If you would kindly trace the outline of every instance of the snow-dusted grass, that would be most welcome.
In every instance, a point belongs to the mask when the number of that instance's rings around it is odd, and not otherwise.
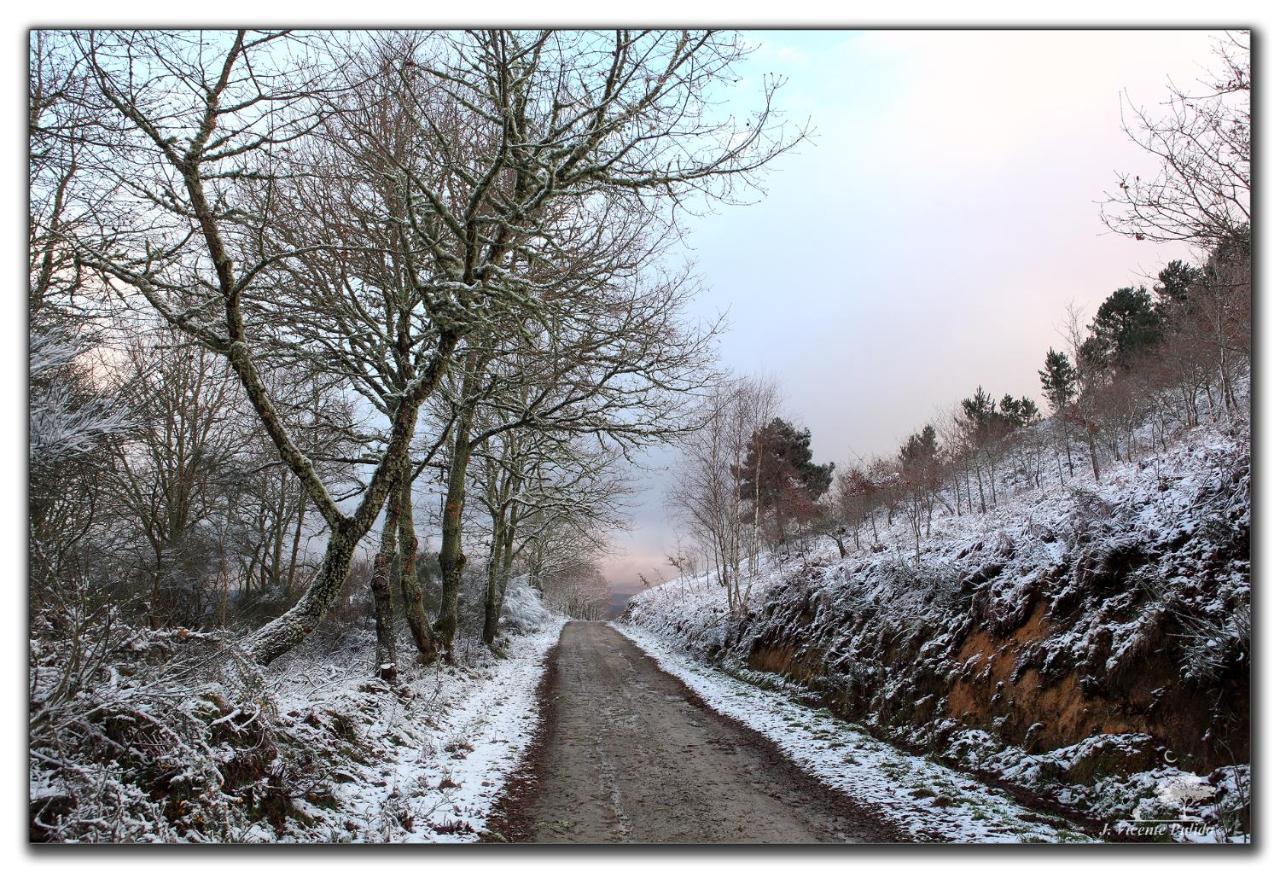
[[[505,657],[497,658],[478,647],[467,663],[456,666],[434,665],[414,672],[399,693],[372,692],[364,669],[353,671],[319,687],[295,674],[279,691],[282,708],[295,698],[301,707],[335,712],[351,718],[367,751],[368,763],[352,760],[341,772],[334,772],[333,809],[301,801],[301,810],[314,820],[305,826],[292,825],[282,838],[260,823],[243,836],[250,841],[464,842],[477,840],[507,777],[520,761],[537,726],[536,690],[544,670],[546,654],[558,639],[565,618],[548,616],[538,629],[508,639]]]
[[[921,842],[1084,842],[1090,838],[1071,823],[1024,808],[1004,793],[946,767],[900,751],[825,711],[796,703],[786,692],[758,687],[670,649],[661,639],[634,625],[618,622],[613,625],[652,657],[662,669],[684,682],[716,711],[737,720],[770,739],[798,765],[902,831],[911,840]]]
[[[33,813],[45,840],[100,842],[458,842],[478,840],[507,778],[522,759],[538,723],[537,688],[566,617],[546,610],[537,593],[513,581],[498,655],[471,637],[459,638],[455,664],[418,665],[407,638],[400,657],[401,682],[394,687],[372,677],[373,628],[354,626],[350,617],[309,639],[267,668],[258,669],[237,655],[234,643],[206,634],[119,629],[101,645],[106,654],[77,694],[54,696],[65,647],[33,646],[33,701],[41,720],[33,723],[30,780]]]

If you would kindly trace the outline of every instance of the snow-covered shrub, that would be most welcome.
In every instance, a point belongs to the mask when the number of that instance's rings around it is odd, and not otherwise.
[[[288,806],[288,785],[297,768],[298,757],[280,751],[275,711],[256,668],[243,659],[236,647],[217,636],[180,629],[157,631],[128,626],[112,607],[89,618],[41,617],[45,626],[32,639],[31,775],[31,839],[46,841],[133,842],[187,840],[230,840],[254,817],[278,818]]]
[[[510,580],[503,604],[502,617],[503,624],[518,633],[530,633],[544,627],[552,621],[554,617],[550,610],[544,605],[541,593],[529,586],[527,576],[521,576]]]
[[[30,335],[29,360],[30,397],[29,402],[29,457],[33,470],[46,470],[77,456],[93,451],[102,438],[122,429],[127,421],[124,412],[108,398],[96,395],[88,389],[82,376],[74,367],[81,351],[71,338],[58,331],[45,330]]]
[[[1180,635],[1185,642],[1181,657],[1182,674],[1188,681],[1205,686],[1213,686],[1232,668],[1248,669],[1250,658],[1251,606],[1246,602],[1213,615],[1179,614],[1178,619],[1184,630]]]

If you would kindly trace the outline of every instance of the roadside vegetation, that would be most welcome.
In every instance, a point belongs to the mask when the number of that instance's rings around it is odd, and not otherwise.
[[[523,585],[568,615],[599,617],[607,599],[594,560],[619,520],[626,482],[618,463],[638,450],[685,432],[712,371],[714,326],[692,324],[685,309],[697,283],[663,266],[685,210],[743,199],[764,166],[802,137],[779,118],[768,83],[747,119],[720,113],[710,101],[747,50],[736,34],[682,31],[272,32],[33,31],[30,48],[30,515],[32,838],[44,840],[239,839],[264,820],[284,834],[313,771],[293,756],[309,733],[268,691],[278,663],[318,633],[357,641],[367,694],[396,696],[421,685],[423,670],[473,666],[476,639],[500,659],[508,650],[508,598]],[[362,755],[345,719],[333,731]]]

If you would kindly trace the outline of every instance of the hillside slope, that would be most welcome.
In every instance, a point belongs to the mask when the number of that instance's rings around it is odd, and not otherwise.
[[[1184,435],[1169,453],[1110,468],[1099,484],[1079,476],[1066,488],[1006,495],[999,509],[984,515],[938,518],[918,565],[905,528],[892,528],[879,546],[841,560],[819,550],[779,561],[755,586],[746,615],[728,616],[723,592],[710,577],[678,579],[633,597],[623,620],[730,671],[765,683],[783,679],[801,696],[892,741],[1103,821],[1173,817],[1207,822],[1219,837],[1248,832],[1251,460],[1247,427],[1203,427]]]

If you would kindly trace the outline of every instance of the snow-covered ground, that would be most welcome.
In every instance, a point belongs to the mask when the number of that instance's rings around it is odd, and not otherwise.
[[[901,751],[868,735],[827,711],[798,703],[783,691],[766,689],[733,677],[702,662],[676,652],[655,635],[633,625],[615,621],[614,626],[647,653],[665,671],[678,678],[717,711],[739,721],[771,740],[800,766],[918,842],[1084,842],[1090,838],[1078,828],[1061,819],[1025,808],[1005,793],[941,765]]]
[[[314,636],[261,672],[234,659],[234,649],[195,633],[155,639],[145,631],[126,636],[123,647],[136,661],[140,645],[179,654],[196,645],[202,654],[169,655],[152,670],[119,672],[49,712],[67,726],[32,732],[31,800],[49,840],[102,842],[467,842],[479,839],[507,778],[520,763],[538,724],[537,689],[566,617],[545,608],[536,592],[514,579],[505,608],[501,655],[469,637],[460,638],[455,664],[418,665],[407,638],[400,652],[401,682],[393,687],[372,677],[372,628],[345,625]],[[42,690],[57,677],[46,669],[41,676]],[[105,742],[115,750],[110,756],[99,752]]]
[[[521,760],[538,724],[536,691],[545,669],[546,655],[555,644],[567,617],[547,611],[538,594],[519,578],[513,581],[504,605],[503,626],[516,633],[507,636],[502,658],[478,644],[461,648],[455,665],[408,666],[402,687],[393,694],[379,688],[371,693],[366,662],[342,670],[330,662],[326,676],[286,666],[275,688],[281,711],[306,711],[345,716],[356,733],[361,753],[330,774],[333,783],[331,802],[319,805],[301,799],[297,804],[310,823],[292,822],[283,837],[261,822],[244,834],[246,841],[472,842],[478,839],[507,778]]]
[[[538,629],[509,638],[505,658],[496,658],[478,646],[465,663],[455,666],[435,665],[414,671],[399,693],[368,692],[367,664],[344,674],[329,664],[329,678],[291,676],[279,690],[280,706],[345,715],[358,733],[367,763],[354,758],[333,773],[332,808],[299,800],[300,810],[313,820],[304,826],[292,822],[283,837],[261,822],[242,835],[248,841],[470,842],[478,839],[507,777],[520,761],[537,726],[536,690],[544,672],[546,655],[558,640],[564,617],[549,617]]]

